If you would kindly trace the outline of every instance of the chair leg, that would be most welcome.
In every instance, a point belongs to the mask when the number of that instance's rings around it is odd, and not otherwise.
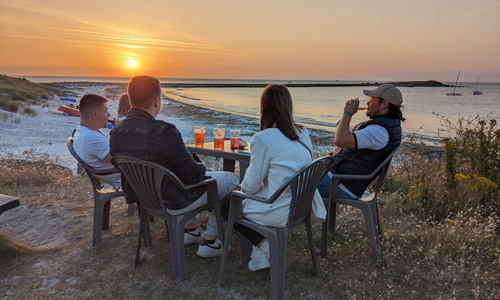
[[[184,253],[184,239],[183,241],[184,233],[184,225],[179,223],[178,218],[181,216],[175,216],[172,218],[172,222],[169,222],[169,231],[171,242],[170,241],[171,249],[172,261],[174,277],[174,282],[177,283],[182,282],[185,278]]]
[[[144,213],[147,217],[142,228],[143,237],[144,241],[144,245],[147,249],[148,248],[152,247],[152,240],[150,230],[150,221],[152,217],[141,207],[140,202],[137,202],[139,218],[142,219],[142,216]]]
[[[108,229],[109,227],[110,212],[110,208],[111,200],[109,200],[105,202],[103,210],[103,218],[102,229]]]
[[[142,234],[144,229],[144,225],[146,221],[146,217],[145,216],[146,214],[143,210],[140,217],[140,224],[138,236],[138,240],[136,252],[134,267],[135,266],[139,265],[140,251],[142,239]]]
[[[329,228],[328,228],[332,233],[335,232],[336,218],[337,207],[337,203],[332,203],[328,206],[330,206],[329,217]]]
[[[218,277],[216,285],[221,286],[223,281],[224,272],[227,259],[229,250],[229,245],[231,241],[231,239],[234,223],[234,219],[230,214],[227,224],[226,233],[223,245],[223,254],[221,260]]]
[[[311,224],[310,220],[309,218],[305,220],[305,224],[308,238],[309,242],[310,251],[311,253],[311,257],[313,264],[313,268],[314,274],[315,276],[319,276],[319,270],[315,251],[313,238]]]
[[[321,234],[322,232],[321,241],[321,257],[326,258],[327,246],[327,236],[328,232],[327,223],[329,221],[325,220],[322,224],[322,229]]]
[[[337,207],[337,203],[328,202],[327,214],[327,218],[324,223],[323,221],[322,228],[321,249],[321,257],[326,258],[327,247],[328,237],[328,231],[336,232],[335,231],[336,215]]]
[[[284,299],[285,289],[285,277],[286,255],[286,251],[287,237],[286,232],[282,230],[278,230],[276,237],[270,236],[268,238],[270,254],[271,295],[271,299]]]
[[[370,246],[371,246],[374,259],[379,260],[381,259],[381,252],[380,239],[378,231],[378,227],[377,224],[378,220],[375,220],[372,213],[372,209],[370,206],[362,207],[362,210],[364,215],[367,228],[367,234]]]
[[[101,245],[101,241],[103,224],[103,217],[104,205],[100,202],[98,193],[97,195],[94,195],[94,216],[93,233],[92,250],[96,250],[100,249]]]
[[[169,228],[167,220],[165,220],[166,234],[166,238],[167,242],[170,242],[170,239]]]

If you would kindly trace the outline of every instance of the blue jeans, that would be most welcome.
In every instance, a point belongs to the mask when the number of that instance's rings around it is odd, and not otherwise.
[[[331,179],[327,174],[321,181],[319,184],[317,188],[322,198],[329,198],[330,192],[331,183]],[[341,199],[355,199],[343,190],[339,188],[338,189],[338,198]]]

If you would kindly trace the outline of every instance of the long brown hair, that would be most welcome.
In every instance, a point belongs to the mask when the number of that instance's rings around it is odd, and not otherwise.
[[[263,90],[261,97],[261,110],[260,131],[274,127],[278,128],[285,136],[291,140],[298,140],[299,138],[295,130],[295,126],[301,129],[304,127],[294,122],[293,117],[293,105],[291,96],[285,85],[271,84]]]
[[[130,109],[130,105],[129,98],[127,93],[123,93],[120,97],[118,101],[118,105],[116,115],[117,118],[121,118],[121,117],[125,116]]]

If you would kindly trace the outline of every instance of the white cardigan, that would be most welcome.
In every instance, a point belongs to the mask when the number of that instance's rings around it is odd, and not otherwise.
[[[263,197],[268,198],[289,178],[298,170],[312,161],[310,152],[301,144],[297,141],[291,141],[286,137],[276,128],[269,128],[254,135],[251,142],[251,158],[249,167],[242,183],[242,191],[249,194],[254,194]],[[288,187],[274,203],[268,204],[248,199],[243,199],[243,213],[245,217],[253,221],[262,225],[277,227],[283,227],[286,225],[290,208],[291,192]],[[312,209],[314,216],[325,221],[326,215],[326,210],[321,197],[317,190],[313,200]],[[307,130],[305,127],[301,132],[297,129],[300,140],[312,149],[312,144]]]

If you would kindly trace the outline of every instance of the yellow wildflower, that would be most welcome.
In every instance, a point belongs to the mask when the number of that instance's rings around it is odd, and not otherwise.
[[[455,179],[459,181],[466,180],[464,179],[469,179],[470,177],[469,175],[465,175],[460,173],[456,173],[458,174],[455,174]]]
[[[487,185],[485,186],[495,189],[499,188],[497,184],[493,182],[489,179],[485,177],[480,176],[476,174],[473,174],[475,180],[480,184]]]

